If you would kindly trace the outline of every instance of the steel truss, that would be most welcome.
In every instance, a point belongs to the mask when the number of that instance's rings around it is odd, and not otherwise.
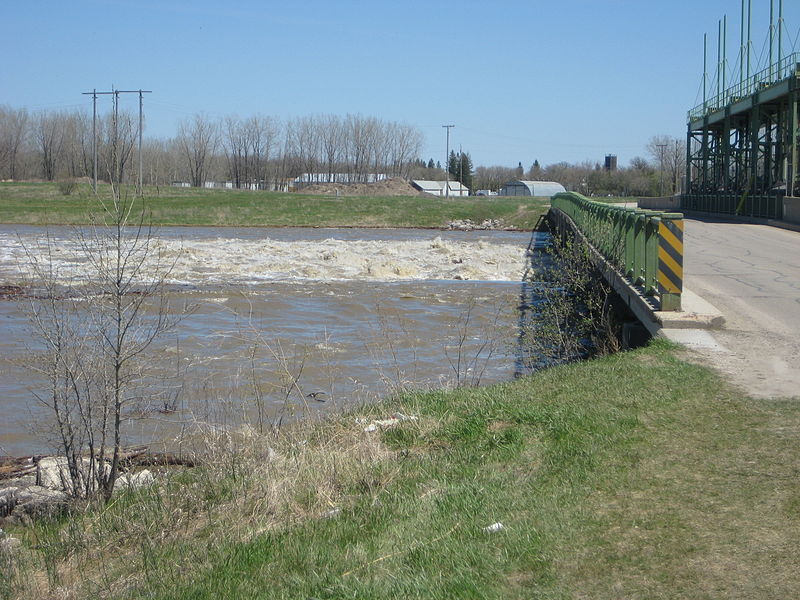
[[[743,90],[741,85],[728,91],[710,105],[699,107],[690,112],[687,135],[687,191],[682,200],[683,208],[771,218],[782,218],[782,199],[784,195],[800,195],[800,177],[798,173],[798,154],[800,143],[798,124],[800,104],[800,54],[793,54],[767,72],[757,74],[747,96],[736,95]]]

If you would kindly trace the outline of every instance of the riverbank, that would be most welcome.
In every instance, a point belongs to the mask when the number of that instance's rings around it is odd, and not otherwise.
[[[158,188],[147,186],[144,192],[145,207],[153,225],[344,227],[448,228],[449,223],[470,221],[477,224],[494,220],[501,227],[530,231],[549,207],[549,198],[516,197],[512,198],[484,197],[443,198],[425,195],[407,196],[355,196],[232,190],[165,187]],[[68,196],[61,194],[56,183],[17,183],[1,182],[0,187],[0,223],[19,224],[86,224],[91,211],[101,208],[88,183],[81,184]],[[108,186],[99,186],[99,198],[108,196]],[[132,188],[126,192],[134,195]]]
[[[2,568],[4,597],[227,598],[245,597],[518,598],[720,597],[785,598],[800,588],[800,497],[797,486],[800,415],[796,401],[752,400],[731,388],[711,371],[683,361],[681,348],[659,340],[647,348],[551,369],[511,382],[488,387],[409,394],[316,424],[301,424],[275,435],[210,435],[203,467],[158,473],[155,486],[121,497],[105,507],[81,509],[64,520],[6,531],[22,542],[11,545],[13,572]]]

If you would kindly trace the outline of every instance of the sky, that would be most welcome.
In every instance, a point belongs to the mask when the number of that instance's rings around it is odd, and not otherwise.
[[[536,159],[543,165],[559,162],[601,162],[606,154],[617,154],[621,166],[636,156],[646,156],[647,141],[656,134],[684,138],[687,111],[702,101],[704,32],[708,34],[709,96],[716,87],[718,21],[728,14],[727,82],[738,76],[741,0],[535,0],[455,1],[305,0],[286,1],[130,0],[3,0],[0,21],[0,104],[31,110],[91,109],[91,97],[81,93],[95,89],[153,90],[144,99],[145,137],[173,137],[180,122],[200,113],[210,117],[265,115],[282,119],[321,114],[356,114],[414,125],[425,135],[421,158],[445,161],[446,132],[442,125],[452,124],[449,148],[469,152],[475,165],[530,166]],[[770,0],[752,0],[752,64],[767,66]],[[800,52],[800,1],[784,0],[783,53]],[[131,93],[121,100],[121,108],[138,111],[138,97]],[[98,102],[98,111],[111,111],[107,96]]]

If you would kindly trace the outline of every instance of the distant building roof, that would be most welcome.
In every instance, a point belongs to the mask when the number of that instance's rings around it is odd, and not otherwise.
[[[526,196],[549,197],[557,193],[566,191],[563,185],[556,182],[540,181],[515,180],[505,184],[501,189],[499,193],[500,196]]]
[[[448,185],[448,182],[444,181],[422,180],[412,180],[411,184],[417,189],[424,192],[436,195],[445,196],[445,191]],[[457,181],[449,181],[449,189],[450,195],[456,195],[460,196],[469,195],[469,189],[461,183]]]

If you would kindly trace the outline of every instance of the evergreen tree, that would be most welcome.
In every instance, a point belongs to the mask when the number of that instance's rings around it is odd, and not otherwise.
[[[459,169],[460,164],[458,156],[453,149],[451,151],[448,160],[448,171],[451,177],[450,178],[451,180],[455,179],[456,180],[458,179],[458,175]]]
[[[532,165],[529,172],[529,179],[535,181],[542,179],[542,169],[537,158]]]
[[[459,170],[458,177],[460,182],[466,187],[472,190],[473,186],[473,165],[469,153],[461,152],[459,159]]]
[[[427,164],[427,168],[430,169],[436,168],[434,167],[436,166],[433,159],[433,158],[430,158]]]

